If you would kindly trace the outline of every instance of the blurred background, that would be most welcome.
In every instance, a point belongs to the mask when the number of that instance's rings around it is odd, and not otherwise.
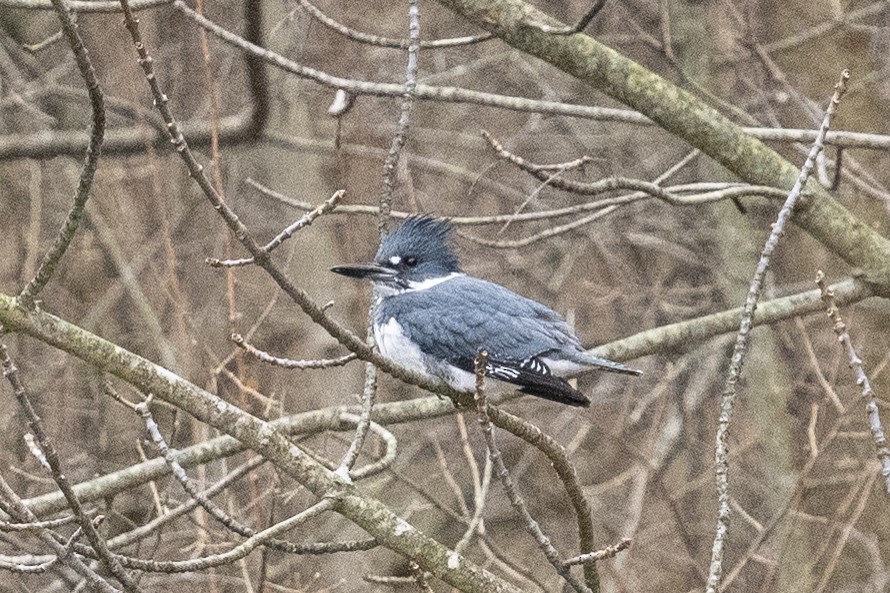
[[[42,308],[171,369],[254,414],[268,418],[359,401],[364,365],[298,372],[269,367],[237,352],[227,337],[237,331],[271,354],[300,359],[334,357],[346,351],[291,303],[260,269],[210,269],[204,259],[245,256],[166,142],[157,141],[158,120],[120,14],[89,14],[77,18],[108,103],[109,132],[83,225],[41,301]],[[739,392],[730,443],[733,516],[724,574],[727,591],[886,591],[890,582],[890,510],[856,384],[824,314],[755,329]],[[531,420],[567,448],[591,503],[598,546],[633,538],[632,548],[600,564],[604,591],[703,591],[717,514],[712,461],[719,400],[734,336],[728,335],[630,362],[646,372],[640,379],[587,375],[578,384],[595,402],[583,411],[524,396],[506,408]],[[382,165],[399,117],[399,99],[363,95],[339,118],[328,114],[335,91],[266,65],[258,67],[167,5],[140,12],[142,32],[164,92],[215,182],[258,241],[270,239],[302,214],[292,201],[315,205],[345,188],[344,204],[376,205],[382,190]],[[890,2],[609,0],[586,32],[696,95],[742,125],[815,129],[841,69],[850,67],[853,77],[832,129],[890,134]],[[473,242],[520,240],[578,218],[458,227],[457,247],[465,270],[548,304],[568,317],[589,346],[740,305],[781,200],[747,198],[679,208],[654,200],[640,200],[579,228],[518,248],[493,248]],[[561,163],[589,155],[587,166],[561,175],[582,182],[617,176],[654,180],[690,154],[691,147],[655,127],[506,110],[470,104],[418,101],[413,111],[394,209],[448,216],[482,216],[568,207],[591,199],[556,190],[500,159],[479,133],[485,128],[509,150],[535,163]],[[53,12],[6,7],[0,6],[0,291],[16,295],[32,275],[67,213],[77,181],[90,112],[83,84],[64,41],[28,52],[60,28]],[[5,337],[73,479],[79,482],[156,456],[137,417],[105,395],[100,372],[33,339]],[[484,468],[485,446],[472,413],[396,425],[400,453],[393,467],[362,486],[426,533],[451,547],[460,539],[474,508],[474,483]],[[301,64],[350,79],[403,83],[405,51],[356,43],[321,24],[293,1],[233,2],[204,2],[207,17]],[[195,574],[144,576],[147,591],[190,583],[209,591],[249,591],[261,581],[267,591],[391,591],[395,585],[367,581],[365,575],[408,575],[405,559],[382,549],[319,557],[256,552],[239,564]],[[336,318],[363,334],[370,295],[368,287],[327,272],[333,264],[369,260],[377,247],[377,218],[369,214],[333,214],[321,217],[277,250],[276,261]],[[586,105],[623,107],[546,64],[494,40],[458,48],[420,50],[420,83]],[[485,505],[485,539],[474,538],[464,553],[530,592],[562,587],[494,479]],[[533,514],[566,557],[580,552],[572,510],[546,458],[517,439],[499,432],[507,463]],[[865,222],[886,235],[890,200],[887,152],[845,149],[836,197]],[[791,226],[773,261],[765,297],[811,290],[817,268],[835,282],[854,272],[809,236]],[[306,507],[314,498],[265,466],[226,491],[225,505],[256,529]],[[842,310],[887,417],[890,306],[872,298]],[[237,540],[201,512],[173,523],[129,553],[151,558],[178,559],[222,551]],[[21,439],[26,427],[7,386],[0,407],[0,468],[23,498],[55,490]],[[123,533],[186,497],[179,485],[167,478],[98,502],[108,535]],[[351,28],[393,38],[407,38],[406,2],[319,0],[318,9]],[[482,30],[432,1],[420,5],[422,40],[477,34]],[[173,446],[182,447],[213,437],[212,431],[182,414],[160,407],[157,420]],[[737,181],[707,157],[693,156],[665,184]],[[52,591],[68,585],[55,573],[23,577],[0,572],[0,582],[8,590]],[[307,542],[361,537],[360,530],[337,516],[312,523]],[[322,433],[302,442],[313,451],[338,460],[352,433]],[[536,2],[536,6],[564,22],[575,22],[590,6],[584,1]],[[422,396],[424,392],[383,375],[377,400],[387,402]],[[0,533],[2,554],[46,553],[36,540]],[[244,459],[216,461],[189,473],[209,485]],[[795,164],[802,164],[807,147],[788,143],[772,145]],[[830,178],[839,151],[829,146],[824,165]],[[215,127],[221,135],[217,150],[208,145]],[[114,383],[131,400],[139,396]]]

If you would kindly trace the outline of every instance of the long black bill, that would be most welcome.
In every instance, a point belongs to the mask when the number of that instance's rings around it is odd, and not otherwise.
[[[349,277],[361,279],[368,279],[374,281],[380,281],[391,280],[398,274],[397,270],[372,263],[367,264],[354,264],[331,267],[330,271]]]

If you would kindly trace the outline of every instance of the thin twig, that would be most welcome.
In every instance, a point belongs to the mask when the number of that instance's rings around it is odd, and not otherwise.
[[[417,563],[413,561],[409,561],[409,568],[414,578],[415,582],[421,591],[423,593],[435,593],[429,583],[429,575],[423,571]]]
[[[886,490],[890,495],[890,449],[880,417],[877,402],[869,378],[864,369],[862,361],[855,351],[846,325],[841,317],[831,289],[826,285],[824,273],[819,269],[816,276],[816,283],[820,290],[829,317],[833,322],[833,328],[838,337],[838,341],[846,353],[849,359],[849,365],[853,370],[857,384],[862,390],[862,397],[866,404],[866,410],[869,426],[875,446],[877,457],[881,464],[881,473],[885,481]]]
[[[180,561],[168,561],[146,560],[112,553],[115,560],[130,568],[147,572],[155,572],[172,574],[198,571],[230,564],[245,557],[261,546],[267,545],[280,535],[331,509],[336,503],[332,498],[326,498],[303,511],[252,535],[239,544],[222,553]],[[74,543],[74,551],[91,558],[95,553],[88,547]]]
[[[377,368],[371,363],[365,363],[365,379],[361,399],[361,412],[357,419],[355,433],[346,452],[343,457],[337,470],[340,475],[346,479],[351,479],[350,474],[353,466],[357,460],[371,424],[371,417],[377,393]]]
[[[53,529],[79,521],[77,517],[73,515],[69,515],[61,518],[43,521],[25,522],[24,523],[0,521],[0,532],[9,532],[32,531],[42,529]],[[88,515],[94,514],[96,510],[89,510],[85,512]]]
[[[361,32],[349,27],[327,15],[307,0],[299,0],[300,7],[324,25],[346,37],[358,42],[376,46],[397,49],[408,49],[412,43],[411,39],[393,39]],[[459,47],[478,43],[492,39],[493,35],[489,33],[477,35],[426,41],[419,41],[419,47],[426,49],[435,49]]]
[[[299,360],[276,357],[265,352],[248,343],[240,334],[233,334],[230,339],[239,347],[243,349],[248,353],[261,361],[272,365],[290,369],[325,369],[344,365],[357,358],[354,352],[337,358],[329,359]]]
[[[574,26],[560,27],[555,27],[542,23],[530,23],[544,32],[556,35],[571,35],[579,33],[583,31],[602,9],[605,6],[606,0],[596,0],[593,4]]]
[[[63,36],[62,30],[59,30],[38,43],[30,44],[23,44],[22,48],[28,52],[34,54],[62,40]]]
[[[120,593],[120,590],[112,586],[101,576],[95,572],[79,557],[71,552],[70,542],[73,542],[73,538],[67,543],[62,543],[50,529],[44,528],[38,530],[38,536],[55,554],[57,559],[82,577],[92,590],[104,593]],[[3,510],[12,516],[17,522],[36,522],[37,518],[30,510],[0,474],[0,501],[3,501]]]
[[[80,526],[102,564],[123,586],[128,593],[139,593],[141,589],[131,575],[115,560],[104,539],[98,532],[95,523],[85,512],[80,501],[63,471],[59,457],[43,427],[43,423],[33,407],[30,397],[18,373],[18,369],[9,356],[6,345],[0,341],[0,364],[3,368],[3,373],[12,387],[15,396],[27,420],[29,428],[34,435],[50,468],[52,477],[63,494],[69,507],[77,518]]]
[[[414,102],[415,89],[417,84],[420,25],[419,6],[417,0],[409,0],[408,10],[409,40],[404,91],[397,131],[392,139],[389,151],[384,161],[382,178],[383,186],[379,201],[378,233],[382,239],[387,231],[394,194],[396,171],[402,149],[407,139],[410,123],[410,116]],[[337,470],[344,479],[350,479],[350,471],[360,453],[366,437],[377,392],[377,369],[371,361],[365,364],[365,380],[362,395],[362,409],[354,436]],[[368,329],[366,343],[371,349],[374,345],[373,328],[375,322],[373,308],[368,311]]]
[[[135,411],[142,417],[148,431],[159,452],[171,470],[173,475],[190,497],[210,515],[231,531],[244,537],[251,538],[257,535],[257,531],[232,517],[200,491],[195,482],[188,477],[184,469],[173,456],[150,411],[149,407],[153,398],[149,396],[147,400],[137,405]],[[394,435],[374,422],[371,427],[382,439],[386,445],[385,453],[381,459],[356,471],[353,476],[359,479],[379,472],[390,466],[396,457],[396,441]],[[266,538],[263,545],[282,552],[296,554],[316,553],[305,544],[298,544],[273,538]],[[355,549],[356,542],[327,542],[320,545],[328,547],[322,553]],[[344,413],[342,416],[345,421],[358,423],[358,417]],[[364,539],[360,546],[366,546]]]
[[[624,539],[618,543],[598,551],[582,554],[573,558],[566,560],[565,564],[569,566],[577,564],[583,564],[613,557],[631,545],[632,540],[628,539]]]
[[[579,593],[591,593],[590,589],[573,575],[561,559],[559,553],[542,530],[538,522],[531,516],[522,497],[518,491],[503,460],[502,455],[497,445],[490,417],[491,413],[485,391],[485,373],[488,362],[488,353],[481,349],[474,360],[475,382],[475,400],[479,423],[488,448],[489,457],[496,473],[513,507],[522,519],[525,529],[534,539],[557,573]]]
[[[526,442],[540,451],[545,455],[562,483],[576,516],[578,527],[580,549],[593,549],[595,545],[593,527],[592,512],[589,502],[585,496],[575,467],[569,459],[567,451],[561,444],[530,422],[494,406],[488,406],[488,414],[492,423]],[[594,591],[598,591],[600,586],[598,571],[594,563],[584,564],[583,569],[586,583]]]
[[[784,233],[785,226],[812,170],[816,157],[823,148],[824,138],[838,103],[846,88],[849,72],[844,69],[827,108],[817,137],[800,172],[796,182],[780,212],[764,247],[746,298],[734,349],[721,398],[721,409],[716,436],[715,456],[718,503],[718,516],[711,556],[706,593],[718,593],[723,570],[723,560],[731,511],[728,475],[728,432],[732,416],[736,387],[748,347],[750,331],[753,326],[754,312],[760,297],[763,282],[773,251]]]
[[[44,256],[36,273],[19,295],[19,302],[27,308],[34,308],[36,298],[53,276],[57,266],[73,239],[82,218],[98,164],[105,130],[105,112],[103,94],[87,51],[78,30],[78,26],[72,17],[66,0],[51,0],[61,23],[63,32],[70,46],[81,75],[84,80],[89,96],[92,116],[91,121],[90,136],[72,206],[51,247]]]
[[[122,10],[119,2],[115,0],[69,0],[69,4],[72,10],[78,13],[120,13]],[[51,0],[2,0],[2,6],[10,8],[19,8],[35,10],[45,10],[55,8]],[[170,4],[171,0],[133,0],[131,8],[135,11],[160,7]]]
[[[402,148],[407,138],[410,122],[410,117],[415,99],[417,83],[420,27],[419,7],[417,0],[409,0],[409,45],[407,49],[407,58],[406,74],[397,131],[393,136],[388,154],[385,159],[383,169],[383,187],[379,202],[380,207],[378,228],[381,235],[387,230],[389,216],[392,206],[396,169]]]
[[[773,187],[731,183],[700,182],[663,187],[656,183],[624,178],[606,178],[596,183],[595,193],[604,193],[620,189],[625,180],[634,187],[659,188],[665,201],[675,206],[692,206],[749,196],[759,196],[771,198],[786,198],[787,192]],[[641,191],[628,194],[607,198],[558,209],[484,216],[457,216],[448,218],[454,226],[475,226],[547,220],[593,211],[602,210],[609,206],[621,206],[652,198],[653,194],[647,191]],[[303,210],[309,210],[314,206],[271,189],[251,179],[246,179],[247,183],[265,195],[290,206]],[[347,215],[357,214],[379,216],[379,206],[350,204],[338,207],[332,214]],[[389,216],[403,220],[413,213],[393,210]],[[546,167],[550,165],[534,165]]]
[[[315,219],[324,214],[332,212],[345,194],[345,190],[342,189],[337,191],[328,199],[302,216],[296,221],[287,227],[261,249],[268,254],[301,229],[312,224]],[[255,257],[232,260],[221,260],[213,258],[207,258],[206,263],[212,267],[235,267],[249,265],[255,263]]]
[[[627,189],[640,191],[673,205],[679,205],[684,203],[681,198],[670,193],[658,184],[638,179],[619,177],[612,177],[591,183],[574,181],[562,178],[554,178],[546,172],[553,166],[535,164],[505,149],[501,143],[486,131],[482,129],[482,135],[500,157],[508,161],[542,181],[546,182],[557,189],[581,195],[595,195],[608,192]],[[582,157],[577,161],[584,161],[590,157]]]

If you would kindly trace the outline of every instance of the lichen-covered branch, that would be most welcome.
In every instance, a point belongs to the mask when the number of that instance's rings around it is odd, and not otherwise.
[[[521,51],[545,61],[645,115],[660,126],[700,150],[749,183],[791,189],[798,175],[798,168],[698,98],[609,47],[584,34],[565,36],[546,33],[540,26],[561,27],[566,26],[522,0],[438,0],[444,5]],[[833,252],[864,272],[864,278],[880,287],[881,292],[890,293],[890,241],[854,216],[814,180],[810,180],[796,207],[792,220]]]

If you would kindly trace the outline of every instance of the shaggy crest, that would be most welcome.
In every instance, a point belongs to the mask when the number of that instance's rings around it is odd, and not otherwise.
[[[453,252],[451,236],[453,226],[449,220],[434,218],[428,215],[408,217],[400,226],[383,238],[375,259],[380,265],[390,265],[392,256],[398,256],[404,260],[413,257],[423,264],[435,263],[438,272],[460,272],[459,260]]]

